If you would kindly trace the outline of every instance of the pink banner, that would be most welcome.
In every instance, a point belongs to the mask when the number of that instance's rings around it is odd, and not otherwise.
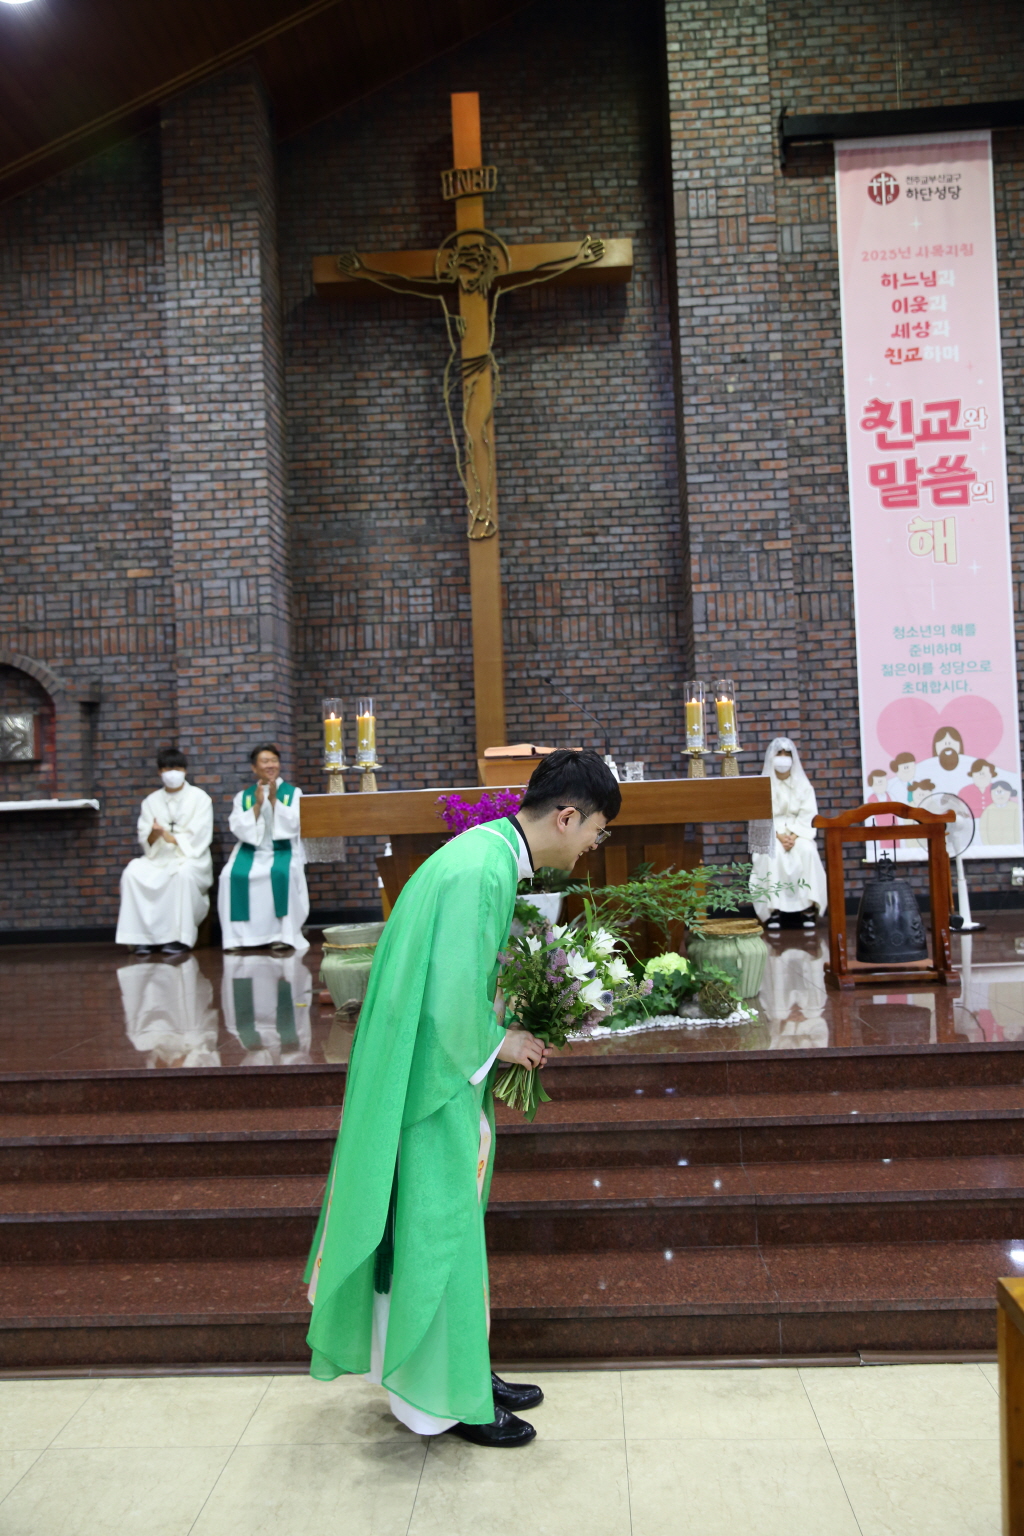
[[[967,858],[1021,855],[1021,784],[990,137],[986,131],[836,143],[842,321],[864,799],[919,804],[933,791],[953,791],[969,805],[978,823]]]

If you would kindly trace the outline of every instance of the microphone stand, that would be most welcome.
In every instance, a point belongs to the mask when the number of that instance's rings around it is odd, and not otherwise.
[[[539,674],[542,681],[559,693],[591,720],[600,728],[604,742],[604,761],[609,768],[617,782],[619,781],[619,772],[611,751],[610,740],[606,725],[588,709],[551,679],[543,674]]]

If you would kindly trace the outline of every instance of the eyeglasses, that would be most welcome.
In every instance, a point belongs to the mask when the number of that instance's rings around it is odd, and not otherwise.
[[[601,846],[604,842],[608,840],[612,834],[610,829],[605,828],[599,830],[593,834],[595,847]],[[581,823],[587,819],[577,807],[569,805],[558,805],[557,810],[567,809],[574,810],[581,816]]]

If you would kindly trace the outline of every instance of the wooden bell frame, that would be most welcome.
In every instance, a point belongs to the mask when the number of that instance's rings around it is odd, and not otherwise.
[[[948,824],[956,818],[953,811],[937,814],[895,801],[861,805],[832,818],[816,816],[812,824],[825,830],[825,855],[828,901],[830,955],[825,974],[827,984],[848,991],[861,984],[879,985],[897,981],[936,982],[945,985],[958,979],[952,963],[949,925],[951,878],[945,841]],[[847,948],[843,845],[850,842],[879,843],[905,837],[927,839],[931,925],[931,961],[877,964],[848,959]],[[881,815],[893,815],[902,823],[883,827],[864,825],[869,819]]]

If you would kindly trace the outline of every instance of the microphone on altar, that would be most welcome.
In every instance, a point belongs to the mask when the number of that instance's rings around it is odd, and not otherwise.
[[[541,680],[558,692],[600,728],[604,739],[604,761],[609,768],[617,782],[621,780],[618,769],[611,751],[609,734],[606,725],[595,715],[565,690],[544,674],[538,674]]]

